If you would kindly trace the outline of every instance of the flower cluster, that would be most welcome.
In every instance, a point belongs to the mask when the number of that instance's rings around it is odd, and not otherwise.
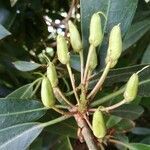
[[[98,139],[103,139],[107,135],[107,131],[105,123],[103,116],[103,111],[107,112],[118,107],[122,105],[130,102],[134,100],[137,94],[139,81],[138,77],[138,73],[134,73],[130,78],[127,83],[124,94],[124,99],[118,103],[108,107],[99,106],[99,107],[94,109],[93,118],[91,124],[87,117],[87,113],[90,112],[90,104],[93,99],[102,86],[107,76],[110,69],[114,67],[117,63],[122,51],[122,46],[121,25],[119,24],[115,25],[111,30],[110,33],[107,53],[105,61],[106,65],[103,72],[95,86],[90,92],[88,89],[88,85],[91,78],[90,78],[98,64],[96,48],[102,44],[103,38],[103,33],[101,25],[101,21],[100,14],[103,14],[99,12],[93,14],[91,18],[89,36],[89,45],[90,43],[86,64],[84,64],[85,60],[84,62],[83,57],[84,59],[82,43],[79,31],[72,21],[69,21],[68,24],[70,36],[70,42],[74,52],[80,55],[81,69],[81,81],[79,86],[78,86],[80,90],[77,91],[77,88],[75,84],[75,79],[71,69],[70,60],[71,59],[70,54],[68,48],[67,40],[63,36],[59,35],[57,37],[57,56],[59,61],[64,65],[66,65],[70,79],[76,101],[76,104],[73,104],[73,101],[68,100],[65,94],[60,90],[59,86],[59,82],[55,65],[49,60],[47,67],[47,71],[43,78],[41,88],[41,98],[44,105],[49,108],[53,108],[58,112],[65,115],[67,114],[67,112],[64,112],[55,106],[56,98],[62,105],[62,101],[68,107],[68,114],[74,116],[74,114],[80,114],[81,118],[85,120],[92,131],[94,136]],[[75,116],[78,125],[80,120]]]

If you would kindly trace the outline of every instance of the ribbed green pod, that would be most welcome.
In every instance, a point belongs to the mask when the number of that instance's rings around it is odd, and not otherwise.
[[[72,21],[69,20],[68,24],[69,26],[70,37],[70,41],[74,51],[76,52],[80,52],[82,49],[82,43],[79,31],[78,30],[74,24],[73,25]]]
[[[110,68],[116,67],[114,66],[117,64],[118,60],[111,60]],[[105,60],[106,65],[109,61],[110,61],[108,57],[108,55]]]
[[[53,48],[49,47],[45,47],[47,48],[45,49],[47,54],[51,57],[55,56],[54,55],[54,51]]]
[[[95,69],[98,63],[97,57],[96,48],[92,45],[91,44],[90,49],[92,49],[92,52],[90,57],[89,66],[89,70],[92,71]],[[89,49],[89,51],[90,51],[90,50]]]
[[[102,112],[98,109],[94,112],[93,116],[92,125],[93,130],[93,134],[98,138],[102,138],[106,135],[107,129],[106,131],[106,126],[104,120]]]
[[[58,60],[63,64],[67,64],[69,62],[70,58],[68,51],[67,43],[64,37],[60,35],[58,35],[57,38],[57,52]]]
[[[53,88],[57,86],[58,84],[58,78],[55,66],[54,65],[51,61],[48,65],[47,70],[47,76],[49,80],[50,81]]]
[[[114,26],[111,31],[110,34],[109,40],[109,44],[107,52],[107,57],[111,60],[113,61],[118,60],[119,56],[120,57],[122,50],[122,40],[121,33],[120,24],[119,24],[115,26]]]
[[[43,54],[41,52],[39,55],[38,53],[38,58],[41,63],[46,63],[46,59],[45,61]]]
[[[130,78],[127,83],[126,88],[124,93],[124,97],[126,101],[126,102],[130,102],[134,100],[136,98],[138,90],[139,78],[137,74],[135,72]]]
[[[103,37],[101,23],[101,19],[98,13],[94,13],[91,18],[90,27],[90,28],[89,43],[95,46],[96,48],[100,43],[101,45]]]
[[[44,77],[42,81],[41,88],[41,99],[43,103],[44,106],[47,107],[51,108],[52,107],[55,105],[55,97],[54,96],[52,87],[50,82],[48,78],[46,77]]]
[[[114,62],[113,60],[110,66],[110,68],[112,68],[117,64],[118,60],[115,60]]]

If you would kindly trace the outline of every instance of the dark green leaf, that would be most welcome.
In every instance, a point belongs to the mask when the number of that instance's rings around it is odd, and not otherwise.
[[[142,63],[149,63],[150,65],[150,43],[146,50],[144,54],[142,59]]]
[[[106,126],[108,127],[106,128],[111,128],[115,125],[120,122],[122,118],[121,118],[117,116],[111,115],[107,121]]]
[[[70,117],[71,116],[62,116],[60,117],[55,119],[44,123],[34,123],[36,122],[30,123],[26,123],[13,126],[3,129],[0,130],[0,150],[9,150],[7,149],[16,150],[25,150],[33,141],[41,132],[45,126],[46,127],[55,124],[64,120]]]
[[[139,143],[132,143],[120,142],[122,143],[118,142],[121,144],[118,144],[126,147],[130,150],[149,150],[150,149],[150,145],[143,144]]]
[[[150,78],[145,80],[144,80],[140,82],[139,87],[138,94],[139,96],[148,97],[150,96],[150,91],[149,93],[150,89]]]
[[[128,80],[131,75],[141,69],[145,66],[147,65],[140,65],[138,66],[127,67],[120,69],[122,68],[118,69],[117,69],[110,71],[110,73],[106,79],[105,85],[108,86],[110,86],[115,83],[120,82],[124,82]],[[140,73],[139,74],[140,81],[139,86],[138,95],[140,96],[149,97],[150,95],[150,67],[147,68]],[[99,75],[101,74],[97,75],[94,77],[98,79],[93,79],[90,83],[89,89],[92,89],[94,87],[98,80],[101,75]]]
[[[70,64],[71,62],[71,67],[76,70],[80,72],[80,60],[79,55],[71,55]]]
[[[120,141],[125,143],[129,143],[129,141],[128,137],[124,134],[117,133],[119,134],[115,134],[115,138],[116,138]],[[120,150],[126,150],[128,149],[124,146],[117,144],[116,143],[116,147]]]
[[[150,135],[150,129],[142,127],[135,127],[132,131],[133,134],[142,135]]]
[[[51,133],[47,134],[47,135],[43,137],[43,144],[45,148],[47,145],[48,149],[53,150],[53,149],[56,150],[73,150],[72,147],[69,137],[65,136],[62,135],[62,136],[56,134]]]
[[[60,138],[56,140],[59,142],[57,142],[53,148],[53,149],[58,150],[73,150],[72,145],[71,147],[70,139],[68,137],[62,136],[60,137],[58,137]]]
[[[119,96],[124,92],[124,88],[122,88],[117,91],[107,95],[93,102],[93,103],[90,105],[94,107],[102,104],[110,100],[114,99],[114,98]]]
[[[38,123],[27,123],[25,124],[21,124],[14,126],[10,127],[0,130],[0,150],[25,150],[33,141],[41,132],[43,129],[43,128],[42,124]]]
[[[138,0],[132,0],[132,2],[129,0],[121,1],[123,0],[94,0],[96,1],[90,0],[81,0],[81,10],[82,28],[82,33],[84,44],[87,43],[89,35],[89,27],[91,16],[96,12],[101,11],[105,14],[107,18],[107,23],[105,19],[104,27],[103,27],[106,31],[104,32],[107,32],[115,25],[119,23],[121,23],[121,27],[124,34],[125,33],[130,25],[132,21],[137,5]]]
[[[107,95],[107,96],[101,98],[93,102],[93,103],[90,105],[94,107],[95,106],[101,105],[101,104],[106,102],[110,100],[115,98],[116,97],[120,96],[122,93],[123,95],[123,93],[125,89],[125,87],[120,88],[118,91],[117,91]],[[141,81],[139,84],[139,86],[138,95],[141,96],[149,97],[150,93],[149,92],[149,88],[150,80],[148,79],[149,80]],[[149,102],[147,99],[146,104],[149,104]],[[145,87],[146,85],[147,83],[147,87]],[[140,100],[139,97],[138,100]],[[134,102],[135,104],[137,103],[135,102]],[[144,102],[143,104],[145,105]]]
[[[25,85],[17,89],[8,95],[7,94],[7,98],[23,98],[21,99],[26,98],[27,98],[31,97],[33,90],[33,86],[30,85],[32,84],[28,84],[26,85]]]
[[[31,71],[36,69],[40,67],[41,65],[36,63],[23,61],[17,61],[12,63],[14,64],[14,65],[18,70],[23,71]]]
[[[107,86],[109,86],[115,83],[126,81],[127,81],[132,74],[138,71],[147,65],[145,64],[146,65],[141,64],[143,65],[138,65],[126,67],[114,69],[110,70],[110,71],[106,79],[105,84]],[[100,77],[102,73],[102,70],[101,72],[95,75],[93,80],[90,83],[90,87],[88,88],[93,88]],[[142,76],[143,79],[144,74],[146,73],[145,70],[143,71],[144,73]],[[146,70],[150,70],[150,69],[146,69]],[[146,76],[148,76],[147,74]]]
[[[148,136],[141,141],[140,142],[140,143],[149,144],[150,146],[150,136]]]
[[[106,34],[105,35],[105,44],[103,44],[101,51],[99,48],[100,54],[100,65],[103,66],[105,58],[107,47],[106,39],[108,38],[109,33],[113,26],[119,23],[121,23],[121,28],[123,36],[124,35],[128,29],[131,23],[137,6],[138,0],[131,0],[133,1],[127,0],[87,0],[82,0],[80,1],[81,7],[81,25],[82,33],[83,45],[85,53],[87,53],[88,49],[89,26],[91,17],[95,12],[101,11],[106,15],[107,19],[107,22],[102,16],[102,23],[103,29]]]
[[[135,124],[132,120],[124,119],[122,119],[119,123],[114,126],[114,128],[115,128],[117,132],[125,132],[131,130],[133,127],[134,129]]]
[[[141,38],[150,28],[150,20],[143,20],[140,22],[138,22],[132,25],[128,31],[124,39],[123,44],[123,50],[126,50],[127,49]]]
[[[42,137],[39,137],[35,139],[33,143],[32,143],[28,149],[25,150],[41,150],[42,148],[43,141]]]
[[[75,121],[73,121],[75,120],[71,118],[63,122],[59,123],[55,125],[49,126],[47,129],[49,132],[61,135],[64,135],[72,138],[76,138],[77,136],[77,125]]]
[[[117,116],[133,120],[136,119],[141,116],[141,115],[144,111],[142,107],[140,106],[129,104],[125,105],[124,105],[118,108],[116,108],[116,109],[112,111],[112,114]]]
[[[36,120],[40,118],[45,114],[46,110],[40,102],[33,100],[25,100],[13,99],[7,98],[9,99],[1,99],[0,102],[0,129],[8,127],[17,124],[32,121]]]
[[[150,101],[149,97],[143,97],[140,104],[149,110],[150,110]]]
[[[8,30],[6,30],[0,23],[0,40],[11,34]]]
[[[136,12],[134,17],[134,21],[142,21],[144,17],[145,20],[145,18],[149,18],[150,14],[150,11],[148,10],[141,10]],[[148,1],[149,0],[147,0],[147,1]]]
[[[139,143],[130,143],[129,146],[130,148],[128,149],[133,150],[149,150],[150,149],[150,145],[143,144]]]

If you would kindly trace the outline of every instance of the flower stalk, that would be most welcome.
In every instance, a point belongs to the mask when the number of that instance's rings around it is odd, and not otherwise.
[[[89,99],[93,99],[98,91],[102,86],[105,80],[110,69],[111,62],[109,62],[106,66],[104,70],[102,75],[101,76],[99,80],[94,88],[87,97]]]
[[[77,100],[77,101],[78,106],[80,102],[79,99],[78,95],[77,95],[75,83],[74,76],[72,72],[70,64],[69,63],[66,65],[67,67],[70,78],[72,86],[76,100]]]

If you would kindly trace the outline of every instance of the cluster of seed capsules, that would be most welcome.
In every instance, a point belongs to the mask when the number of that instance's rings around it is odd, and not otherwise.
[[[96,67],[98,63],[96,49],[97,46],[101,45],[103,38],[104,33],[103,35],[101,24],[101,19],[99,15],[99,13],[94,13],[92,16],[90,24],[89,41],[90,45],[89,52],[90,53],[87,58],[86,68],[92,72]],[[58,85],[58,79],[56,70],[55,65],[51,62],[49,62],[48,65],[47,69],[47,73],[44,77],[42,81],[41,90],[41,99],[45,107],[51,108],[55,106],[56,99],[55,98],[54,90]],[[109,68],[113,68],[117,63],[122,51],[122,39],[121,34],[120,23],[112,28],[111,32],[110,32],[108,48],[106,57],[105,62],[107,66],[109,63]],[[93,134],[98,138],[103,138],[106,134],[106,129],[105,124],[102,113],[100,107],[94,112],[93,117],[92,126]],[[130,78],[127,83],[124,94],[124,99],[125,103],[128,103],[134,100],[137,94],[138,88],[139,78],[137,73],[134,73]],[[67,42],[65,38],[63,36],[59,35],[57,37],[57,53],[58,59],[62,64],[66,65],[71,62],[70,61],[70,56],[68,50]],[[81,38],[78,30],[74,24],[70,21],[68,22],[70,37],[70,42],[74,51],[79,54],[82,50],[83,51]]]

